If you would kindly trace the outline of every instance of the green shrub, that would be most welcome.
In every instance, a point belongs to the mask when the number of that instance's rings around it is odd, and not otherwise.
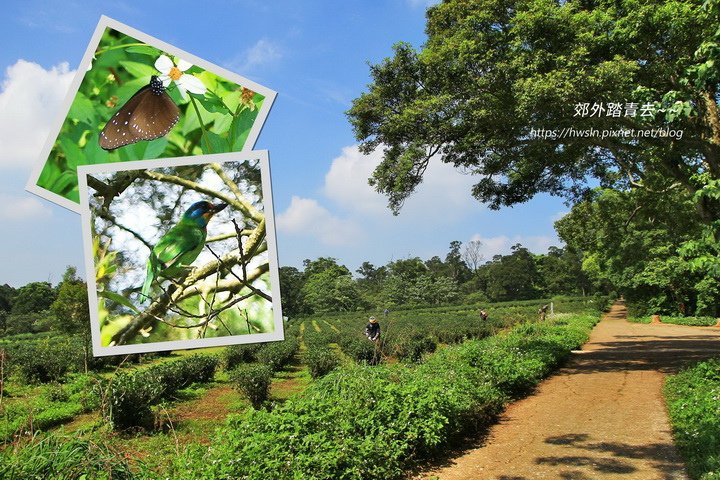
[[[310,330],[306,330],[303,336],[303,340],[308,348],[312,348],[315,346],[322,346],[327,345],[333,343],[337,343],[339,339],[339,334],[331,330],[322,330],[321,332],[317,332],[313,329],[308,329]]]
[[[69,403],[63,402],[51,404],[46,408],[36,414],[33,418],[33,428],[36,430],[46,430],[69,421],[79,414],[83,412],[83,406],[79,403],[73,402]]]
[[[68,400],[79,403],[83,408],[83,412],[87,412],[97,410],[100,406],[100,402],[99,387],[104,384],[102,379],[93,375],[79,374],[72,374],[63,388],[68,395]]]
[[[56,383],[49,384],[45,392],[45,396],[50,402],[65,401],[69,399],[69,393],[62,384]]]
[[[218,360],[216,356],[196,354],[182,359],[162,363],[134,372],[116,374],[107,387],[107,394],[108,402],[106,414],[116,428],[123,429],[133,427],[150,427],[153,423],[153,417],[151,407],[164,399],[171,397],[179,390],[187,387],[196,382],[207,382],[213,379]]]
[[[359,363],[378,364],[381,360],[381,356],[377,350],[376,344],[364,337],[352,337],[350,338],[345,338],[340,344],[343,352]]]
[[[334,350],[327,346],[314,346],[308,348],[304,355],[304,361],[308,366],[312,378],[316,379],[327,374],[339,365],[339,360]]]
[[[108,402],[106,414],[116,429],[124,429],[134,427],[150,427],[153,423],[153,419],[151,407],[161,399],[165,388],[158,376],[148,371],[132,373],[122,373],[116,374],[108,385]]]
[[[269,366],[273,371],[277,371],[281,369],[291,361],[298,348],[298,341],[294,338],[289,338],[282,341],[263,344],[261,348],[257,351],[256,357],[258,362]]]
[[[183,466],[191,465],[190,469],[178,467],[184,478],[307,478],[382,479],[405,478],[410,460],[431,456],[455,439],[487,424],[500,412],[508,397],[525,391],[557,365],[586,337],[596,318],[592,317],[564,318],[565,325],[545,324],[518,327],[508,334],[447,348],[427,357],[424,363],[414,367],[398,364],[369,368],[364,365],[343,366],[312,383],[302,396],[287,401],[270,412],[258,410],[229,418],[227,426],[219,431],[212,447],[203,454],[199,449],[180,461]]]
[[[423,354],[434,352],[437,347],[437,343],[433,338],[424,335],[418,332],[406,337],[400,339],[395,346],[393,353],[399,360],[417,363],[422,359]]]
[[[717,319],[713,317],[695,317],[665,316],[661,316],[661,321],[664,323],[691,326],[713,326],[717,323]],[[638,317],[632,317],[628,318],[628,321],[638,323],[643,323],[647,324],[652,322],[652,318],[647,316],[642,316]]]
[[[158,377],[158,381],[164,386],[163,397],[168,397],[196,382],[202,383],[211,381],[214,377],[215,371],[219,362],[218,357],[210,355],[196,354],[187,357],[154,365],[144,370]]]
[[[84,356],[82,342],[72,337],[58,337],[56,338],[47,338],[40,341],[32,341],[14,342],[6,346],[9,368],[16,372],[27,382],[60,382],[69,371],[81,371]]]
[[[235,345],[227,347],[224,351],[222,356],[223,360],[223,368],[226,370],[231,370],[240,364],[245,363],[250,363],[256,361],[256,355],[262,344],[244,344],[242,345]]]
[[[268,399],[269,395],[273,371],[270,366],[262,364],[242,364],[231,372],[231,379],[237,390],[241,392],[251,403],[254,408],[258,409]]]
[[[665,392],[676,445],[685,459],[690,476],[694,479],[711,480],[720,480],[720,358],[700,363],[668,379],[665,386]]]

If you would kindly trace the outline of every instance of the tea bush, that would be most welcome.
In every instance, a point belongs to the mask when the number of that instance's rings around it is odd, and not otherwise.
[[[340,362],[334,350],[330,347],[326,345],[319,345],[317,346],[309,347],[304,356],[304,362],[308,367],[311,375],[314,380],[325,375],[338,366]]]
[[[437,341],[433,338],[417,332],[410,335],[400,337],[396,342],[394,346],[391,350],[392,354],[401,361],[419,362],[424,354],[434,352],[437,347]]]
[[[18,374],[27,382],[34,383],[60,382],[68,372],[81,370],[84,356],[82,342],[78,339],[70,337],[47,338],[37,341],[18,341],[4,345],[8,361],[8,368]]]
[[[150,427],[153,422],[151,407],[175,394],[179,390],[185,388],[196,382],[208,382],[212,380],[218,363],[218,358],[214,356],[197,354],[188,357],[151,366],[147,368],[133,372],[116,374],[106,387],[108,402],[106,414],[116,428],[123,429],[133,427]]]
[[[298,341],[293,337],[277,342],[271,342],[264,344],[258,350],[256,354],[256,358],[258,362],[269,366],[274,371],[280,370],[291,361],[298,348]]]
[[[225,479],[244,478],[389,479],[405,477],[409,462],[417,458],[432,455],[461,435],[482,427],[493,420],[510,397],[525,391],[563,361],[572,349],[582,344],[597,319],[593,315],[563,318],[562,324],[522,325],[507,333],[489,339],[469,341],[461,345],[445,348],[427,357],[424,363],[416,366],[401,364],[375,366],[351,365],[338,368],[310,385],[302,396],[287,401],[270,412],[258,410],[230,418],[208,450],[196,449],[181,461],[182,465],[193,465],[191,469],[178,468],[180,478],[210,478]]]
[[[251,403],[256,410],[268,399],[271,385],[273,371],[270,366],[262,364],[242,364],[232,371],[230,375],[232,381],[235,385],[236,389],[242,393]]]
[[[355,337],[351,337],[343,338],[340,343],[340,346],[344,353],[359,363],[376,364],[381,361],[381,356],[377,350],[376,344],[364,337],[357,336]]]
[[[256,361],[256,355],[262,345],[260,344],[244,344],[242,345],[234,345],[226,348],[223,353],[223,368],[226,370],[231,370],[243,363],[248,363]]]

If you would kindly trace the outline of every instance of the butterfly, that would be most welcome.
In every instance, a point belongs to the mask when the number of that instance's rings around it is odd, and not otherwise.
[[[167,93],[161,80],[156,76],[152,76],[149,84],[136,92],[113,116],[106,124],[99,137],[99,145],[106,150],[111,150],[143,140],[152,140],[166,135],[178,121],[180,112],[178,107]]]

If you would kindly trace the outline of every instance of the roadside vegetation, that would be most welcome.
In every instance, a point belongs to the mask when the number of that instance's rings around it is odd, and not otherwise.
[[[720,358],[699,363],[669,378],[666,383],[665,392],[676,445],[685,459],[691,479],[708,480],[720,480]]]

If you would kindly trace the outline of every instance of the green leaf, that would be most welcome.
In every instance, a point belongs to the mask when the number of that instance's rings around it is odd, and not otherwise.
[[[231,112],[235,112],[237,110],[240,100],[241,94],[237,90],[222,92],[220,95],[224,104],[229,108]]]
[[[155,159],[161,156],[167,147],[168,141],[167,137],[163,137],[158,139],[147,142],[148,144],[142,159],[144,160],[151,159]]]
[[[209,131],[203,133],[201,140],[201,146],[204,154],[221,153],[229,151],[228,146],[228,142],[224,139],[218,135]]]
[[[114,302],[129,308],[138,314],[142,312],[134,305],[130,301],[130,300],[123,296],[114,292],[106,291],[98,291],[98,296],[106,298]]]
[[[151,56],[155,57],[159,57],[161,52],[156,48],[149,46],[146,45],[142,46],[136,46],[128,47],[124,50],[129,53],[133,53]]]
[[[137,62],[129,61],[121,61],[120,64],[126,71],[136,78],[142,78],[146,79],[153,75],[157,75],[158,71],[153,66]]]
[[[196,95],[194,97],[207,111],[215,113],[217,112],[224,113],[232,113],[232,111],[224,104],[222,99],[213,93],[212,91],[208,90],[206,96],[202,96]]]
[[[188,104],[182,129],[183,136],[201,127],[195,108],[190,104]],[[204,107],[202,104],[198,104],[198,109],[202,118],[205,123],[205,128],[209,127],[211,115]]]
[[[85,164],[95,164],[108,163],[108,157],[110,156],[110,152],[101,148],[98,141],[99,135],[97,132],[89,134],[84,150],[85,160]]]
[[[68,117],[76,119],[89,125],[93,125],[95,121],[95,110],[93,104],[82,92],[78,92],[75,97],[68,113]]]
[[[144,86],[148,85],[148,78],[138,78],[130,81],[126,82],[120,87],[116,90],[115,94],[119,99],[118,103],[115,110],[119,110],[120,107],[126,102],[139,90]]]
[[[232,122],[228,139],[233,151],[238,151],[242,150],[244,146],[258,113],[258,109],[251,111],[248,109],[243,109],[240,113]]]
[[[85,157],[83,152],[78,145],[67,137],[62,137],[59,141],[61,149],[65,155],[68,167],[74,171],[79,164],[85,164]]]
[[[226,114],[221,116],[217,116],[211,129],[211,131],[219,135],[226,133],[231,127],[232,122],[234,118],[231,114]]]

